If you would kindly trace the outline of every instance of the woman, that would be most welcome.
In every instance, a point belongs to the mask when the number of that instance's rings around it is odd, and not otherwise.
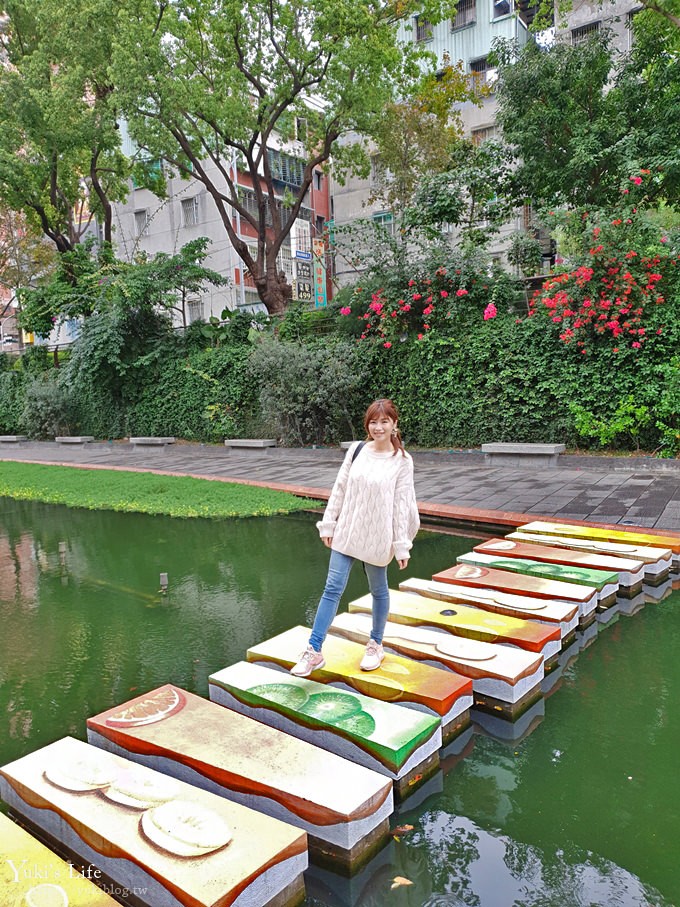
[[[338,474],[322,519],[317,525],[322,540],[331,551],[328,577],[318,608],[308,646],[290,673],[303,678],[326,664],[321,649],[337,610],[355,560],[363,561],[373,599],[372,613],[373,619],[372,630],[360,668],[366,671],[378,669],[384,657],[382,640],[389,611],[389,595],[386,567],[395,557],[401,570],[407,566],[413,539],[420,527],[413,480],[413,460],[404,449],[398,428],[398,412],[392,400],[378,399],[369,406],[363,419],[368,441],[355,443],[348,451]]]

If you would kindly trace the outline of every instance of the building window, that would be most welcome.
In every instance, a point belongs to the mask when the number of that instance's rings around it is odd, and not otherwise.
[[[415,37],[416,43],[420,43],[428,41],[433,38],[433,26],[424,16],[420,15],[415,17]]]
[[[308,126],[307,119],[303,117],[296,117],[296,136],[297,140],[303,143],[307,141],[308,130]]]
[[[511,5],[510,0],[494,0],[493,5],[493,19],[497,19],[510,14],[511,10]]]
[[[574,47],[587,41],[592,37],[599,33],[602,24],[598,21],[571,30],[571,42]]]
[[[633,47],[635,38],[633,28],[633,21],[635,17],[644,7],[638,7],[629,11],[626,18],[626,26],[628,37],[628,47],[629,51]]]
[[[136,236],[147,236],[149,232],[148,228],[149,226],[149,213],[147,208],[142,210],[138,210],[134,212],[135,224],[135,230]]]
[[[185,227],[193,227],[198,225],[199,221],[199,196],[195,196],[191,198],[181,200],[182,220],[182,225]]]
[[[322,187],[322,183],[323,175],[321,171],[315,170],[314,173],[314,188],[316,191],[320,191]]]
[[[488,59],[485,57],[470,62],[470,70],[473,76],[474,80],[478,87],[486,86],[492,89],[497,77],[497,70],[489,64]]]
[[[189,324],[203,319],[203,301],[199,298],[192,298],[187,300],[187,311]]]
[[[496,138],[498,134],[498,129],[496,125],[491,125],[483,127],[476,128],[471,131],[471,139],[474,144],[478,145],[482,143]]]
[[[454,18],[452,19],[451,26],[454,30],[476,23],[476,0],[459,0]]]
[[[372,215],[372,219],[374,223],[385,230],[390,235],[394,235],[394,220],[392,212],[377,212]]]
[[[280,151],[272,149],[267,149],[267,154],[268,162],[272,178],[285,184],[297,187],[301,186],[304,178],[305,162],[298,158]]]
[[[325,220],[323,216],[317,215],[315,225],[315,230],[316,236],[322,236],[325,231]]]

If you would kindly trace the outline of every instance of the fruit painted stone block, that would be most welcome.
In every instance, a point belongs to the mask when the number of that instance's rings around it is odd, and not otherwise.
[[[139,891],[140,903],[155,907],[208,907],[269,902],[280,895],[288,901],[303,891],[302,874],[307,865],[307,838],[302,830],[68,736],[0,768],[0,793],[12,812],[49,842],[78,861],[97,868],[118,886]],[[151,718],[148,703],[143,717]],[[159,726],[147,721],[146,727]]]
[[[586,525],[569,524],[546,521],[533,521],[518,527],[522,531],[576,538],[581,538],[634,545],[649,546],[668,549],[672,551],[674,568],[680,568],[680,535],[669,535],[650,533],[633,529],[627,530]]]
[[[561,649],[561,635],[559,626],[542,624],[536,621],[508,616],[454,603],[434,602],[426,597],[396,590],[390,590],[390,619],[396,622],[427,626],[437,626],[455,635],[484,642],[509,644],[543,656],[545,660],[555,657]],[[370,597],[363,597],[349,603],[349,613],[359,612],[370,613]]]
[[[438,763],[437,753],[442,744],[440,718],[393,703],[386,702],[355,692],[346,691],[308,679],[287,675],[262,665],[240,662],[217,672],[209,677],[209,693],[211,700],[292,734],[398,781],[414,774],[423,773],[423,763],[435,768]]]
[[[540,685],[544,675],[543,656],[510,646],[487,643],[460,637],[434,629],[387,621],[383,643],[389,650],[463,674],[472,680],[476,703],[491,698],[510,705],[521,701],[535,693],[540,694]],[[330,632],[345,638],[365,644],[371,632],[372,619],[369,613],[354,612],[338,614],[331,625]]]
[[[465,606],[520,619],[533,621],[559,627],[563,641],[574,633],[579,623],[579,604],[502,592],[493,589],[473,588],[452,583],[444,583],[413,577],[399,583],[400,591],[441,601],[458,602]],[[438,611],[434,610],[432,614],[436,615]]]
[[[642,563],[645,582],[663,581],[672,567],[672,553],[670,549],[617,542],[553,535],[520,530],[506,535],[505,540],[518,542],[527,545],[548,547],[605,556],[626,562],[634,561]]]
[[[443,739],[460,730],[469,723],[469,709],[472,703],[472,683],[466,678],[395,655],[387,656],[379,669],[369,672],[361,671],[359,665],[364,653],[364,647],[336,637],[327,637],[323,649],[326,665],[312,673],[311,679],[323,683],[342,684],[357,692],[383,701],[396,703],[428,712],[441,718]],[[308,643],[310,629],[299,626],[251,647],[247,654],[248,661],[288,669],[293,666]]]
[[[503,592],[515,593],[536,598],[563,601],[578,604],[580,613],[582,617],[590,610],[596,607],[598,599],[595,589],[577,584],[514,573],[484,566],[458,563],[454,566],[439,572],[431,578],[437,582],[447,582],[477,588],[496,590]]]
[[[100,876],[96,867],[88,867],[80,870],[57,855],[16,823],[0,812],[0,904],[24,907],[114,907],[118,902],[94,883]]]
[[[376,829],[386,825],[393,809],[391,784],[381,775],[239,713],[169,684],[87,720],[88,740],[95,745],[205,789],[303,829],[309,834],[311,848],[336,853],[341,864],[352,862],[354,847],[361,851],[361,842],[369,836],[373,844]],[[307,699],[305,706],[310,713],[327,713],[337,722],[362,723],[361,708],[355,696],[325,690]],[[153,703],[160,704],[154,715]]]
[[[538,577],[567,584],[575,584],[595,591],[598,604],[602,604],[615,601],[619,586],[617,573],[586,569],[579,567],[545,563],[533,560],[478,553],[474,551],[457,557],[460,564],[486,567],[533,577]]]

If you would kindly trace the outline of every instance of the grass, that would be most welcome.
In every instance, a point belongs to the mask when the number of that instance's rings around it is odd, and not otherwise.
[[[69,467],[40,465],[3,461],[0,465],[0,496],[87,509],[158,514],[180,517],[228,518],[284,514],[320,506],[320,502],[265,488],[201,479],[102,469],[92,470]]]

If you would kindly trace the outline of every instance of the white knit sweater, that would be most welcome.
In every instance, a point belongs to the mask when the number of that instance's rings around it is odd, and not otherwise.
[[[335,482],[323,518],[317,525],[321,538],[332,538],[332,549],[376,566],[386,566],[395,556],[397,560],[408,559],[413,540],[420,526],[413,481],[413,462],[410,455],[374,452],[364,446],[352,464],[352,456],[357,444],[348,450]]]

